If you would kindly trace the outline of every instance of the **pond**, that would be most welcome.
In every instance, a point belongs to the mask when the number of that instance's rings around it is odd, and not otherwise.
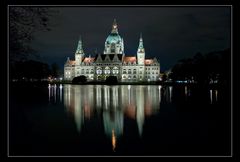
[[[231,138],[230,121],[231,113],[230,95],[228,90],[221,88],[199,88],[195,86],[180,85],[176,86],[148,85],[116,85],[112,86],[104,85],[89,85],[54,84],[46,86],[16,86],[12,85],[10,88],[9,125],[9,147],[10,155],[14,156],[19,155],[30,156],[186,156],[229,155],[231,150]]]

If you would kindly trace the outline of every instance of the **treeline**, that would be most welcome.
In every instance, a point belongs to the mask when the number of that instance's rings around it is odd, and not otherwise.
[[[169,74],[168,78],[173,80],[174,81],[184,81],[197,83],[202,84],[217,83],[221,83],[225,84],[230,82],[231,74],[231,49],[227,49],[222,51],[217,51],[205,54],[198,53],[192,58],[183,59],[179,61],[178,62],[172,69],[170,74]]]
[[[10,81],[15,80],[19,81],[23,80],[28,81],[32,81],[48,79],[48,77],[59,77],[61,74],[60,70],[57,64],[55,63],[53,63],[50,67],[48,64],[41,62],[32,60],[28,60],[26,61],[18,61],[12,64],[10,64],[9,75]]]

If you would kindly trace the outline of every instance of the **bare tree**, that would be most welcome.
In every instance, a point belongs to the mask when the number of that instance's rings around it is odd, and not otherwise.
[[[20,6],[10,6],[9,9],[9,46],[10,62],[13,62],[21,60],[26,60],[29,55],[31,55],[36,54],[36,50],[35,52],[31,47],[30,44],[34,37],[33,35],[35,32],[40,30],[45,31],[49,31],[50,29],[50,17],[53,15],[54,11],[49,9],[51,8],[42,7]]]

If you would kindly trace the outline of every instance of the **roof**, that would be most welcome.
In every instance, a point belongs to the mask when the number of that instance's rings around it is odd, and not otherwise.
[[[121,39],[120,35],[115,33],[112,33],[107,37],[106,42],[110,44],[112,43],[116,43],[114,44],[119,43],[120,43],[122,39]]]
[[[87,57],[83,58],[82,62],[83,61],[85,63],[91,63],[98,62],[99,57],[101,61],[106,62],[110,61],[110,62],[114,61],[112,62],[117,62],[122,63],[120,62],[130,63],[132,64],[137,63],[137,57],[135,56],[125,56],[121,54],[98,54],[100,55],[96,55],[96,57]],[[145,65],[151,65],[157,63],[158,65],[158,62],[156,58],[152,59],[145,59],[145,62],[144,60]],[[75,65],[76,63],[76,61],[70,60],[69,57],[65,64],[68,65]],[[106,58],[109,58],[109,60],[106,60]]]
[[[95,59],[95,57],[85,57],[83,60],[84,63],[93,63]]]
[[[145,59],[145,65],[149,65],[153,64],[153,59]]]
[[[67,60],[66,64],[69,65],[75,65],[75,61],[71,60]]]
[[[119,62],[120,61],[121,63],[122,58],[122,54],[100,54],[96,56],[96,61],[100,56],[101,60],[105,61],[107,57],[108,56],[111,62],[112,60],[113,62],[114,57],[117,56]]]
[[[124,62],[128,63],[129,62],[133,63],[137,61],[135,60],[137,60],[135,56],[125,56],[123,59]]]

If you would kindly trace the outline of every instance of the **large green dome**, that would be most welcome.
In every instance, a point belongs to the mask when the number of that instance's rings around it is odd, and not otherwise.
[[[123,40],[119,34],[118,35],[118,30],[116,21],[115,19],[112,26],[112,30],[111,32],[108,36],[105,42],[105,45],[104,54],[123,54],[124,52],[124,45]]]
[[[107,37],[106,42],[108,44],[113,44],[111,43],[118,44],[120,43],[122,39],[119,34],[115,33],[112,33]]]

